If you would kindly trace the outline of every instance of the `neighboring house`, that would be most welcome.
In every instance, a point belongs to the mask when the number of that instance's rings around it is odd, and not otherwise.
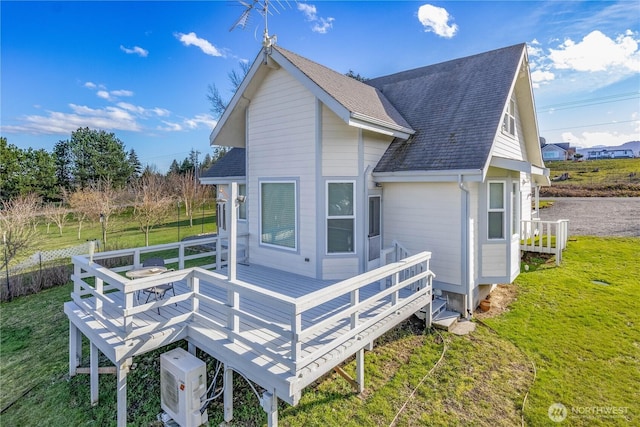
[[[542,148],[542,155],[544,161],[559,161],[572,160],[575,153],[575,148],[570,147],[569,143],[555,143],[553,144],[545,144]]]
[[[236,147],[201,176],[201,183],[217,185],[219,198],[227,202],[219,207],[220,235],[225,236],[232,182],[237,182],[240,195],[246,196],[239,209],[238,234],[247,235],[245,252],[248,262],[319,279],[344,279],[382,265],[381,254],[396,241],[410,252],[432,251],[431,269],[435,272],[434,288],[440,289],[456,310],[468,315],[495,283],[511,283],[520,273],[520,219],[531,219],[532,193],[537,186],[549,185],[548,170],[543,165],[526,46],[521,44],[476,55],[360,82],[275,45],[262,50],[210,136],[211,145]]]
[[[587,153],[587,160],[611,159],[626,158],[634,158],[634,154],[633,150],[629,149],[598,149],[594,150],[589,150]]]

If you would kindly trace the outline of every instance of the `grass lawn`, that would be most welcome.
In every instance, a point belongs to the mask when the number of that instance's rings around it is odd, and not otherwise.
[[[640,320],[635,305],[640,299],[640,238],[595,238],[579,237],[570,243],[559,268],[552,263],[539,265],[520,275],[516,282],[517,298],[506,313],[484,321],[471,335],[461,337],[446,333],[422,333],[418,322],[409,321],[382,337],[371,352],[366,353],[366,392],[357,396],[343,378],[332,374],[306,389],[297,408],[281,404],[280,424],[286,426],[387,426],[397,417],[397,426],[418,425],[454,426],[463,425],[496,426],[531,425],[555,425],[546,414],[551,403],[562,403],[569,411],[565,425],[640,425],[639,385],[640,381]],[[63,302],[69,300],[70,284],[1,304],[0,401],[3,411],[0,422],[4,426],[59,425],[115,425],[115,376],[103,374],[100,379],[100,404],[94,408],[89,405],[89,376],[82,374],[68,379],[68,322],[62,310]],[[129,376],[129,424],[139,426],[153,425],[159,410],[159,355],[158,351],[134,358],[136,367]],[[267,418],[249,388],[237,377],[235,422],[239,425],[263,425]],[[615,417],[585,413],[589,408],[624,407]],[[217,426],[222,420],[221,402],[209,407],[210,425]],[[355,362],[345,365],[346,371],[354,373]]]

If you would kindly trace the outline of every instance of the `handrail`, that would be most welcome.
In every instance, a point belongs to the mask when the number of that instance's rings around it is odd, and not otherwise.
[[[554,254],[556,258],[556,265],[560,265],[562,258],[562,251],[566,249],[568,238],[568,226],[569,220],[544,221],[537,219],[521,220],[520,234],[521,238],[521,250],[530,252]]]
[[[74,287],[73,300],[104,324],[106,328],[125,342],[161,330],[196,322],[216,331],[230,341],[249,346],[255,351],[283,364],[293,373],[312,362],[317,355],[337,348],[374,323],[418,299],[430,294],[433,275],[429,268],[431,252],[424,252],[334,284],[315,292],[296,298],[239,280],[231,281],[224,275],[198,267],[170,271],[159,275],[130,280],[81,256],[74,257]],[[150,303],[136,304],[135,293],[148,288],[174,282],[186,282],[189,289]],[[304,312],[341,297],[339,310],[318,322],[303,326]],[[320,349],[305,350],[320,333],[332,327],[344,328],[346,320],[349,330],[330,337]],[[156,326],[135,320],[160,308],[165,308],[166,317]],[[361,295],[360,290],[387,278],[391,285],[381,290]],[[386,309],[372,317],[363,317],[369,307],[382,304],[388,305]],[[104,293],[106,287],[124,293],[124,298],[116,298]],[[268,331],[267,339],[254,333],[257,328]],[[171,311],[169,305],[181,303],[180,310]],[[264,312],[253,312],[253,307],[264,307]],[[119,254],[127,251],[112,251]]]

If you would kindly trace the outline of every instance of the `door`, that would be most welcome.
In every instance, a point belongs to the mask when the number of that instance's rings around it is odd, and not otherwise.
[[[380,266],[381,239],[380,231],[381,231],[381,196],[371,196],[370,195],[368,205],[368,270],[371,270]]]

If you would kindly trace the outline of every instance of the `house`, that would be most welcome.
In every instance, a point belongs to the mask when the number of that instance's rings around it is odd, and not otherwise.
[[[570,147],[570,143],[555,143],[553,144],[546,144],[542,146],[542,155],[544,161],[559,161],[572,160],[575,153],[575,148]]]
[[[496,283],[510,283],[520,274],[521,222],[532,218],[532,200],[538,187],[550,184],[541,151],[526,46],[521,44],[360,82],[276,45],[263,48],[210,136],[211,145],[235,147],[200,177],[202,183],[218,186],[220,236],[229,235],[228,212],[239,200],[237,234],[246,237],[242,249],[246,261],[322,280],[342,280],[385,264],[385,249],[397,244],[410,254],[426,251],[432,252],[431,267],[436,275],[432,285],[446,298],[450,307],[468,316]],[[236,183],[240,199],[232,199],[232,183]]]
[[[608,149],[605,148],[601,149],[588,150],[587,154],[587,160],[613,159],[626,158],[634,158],[634,153],[632,149]]]

